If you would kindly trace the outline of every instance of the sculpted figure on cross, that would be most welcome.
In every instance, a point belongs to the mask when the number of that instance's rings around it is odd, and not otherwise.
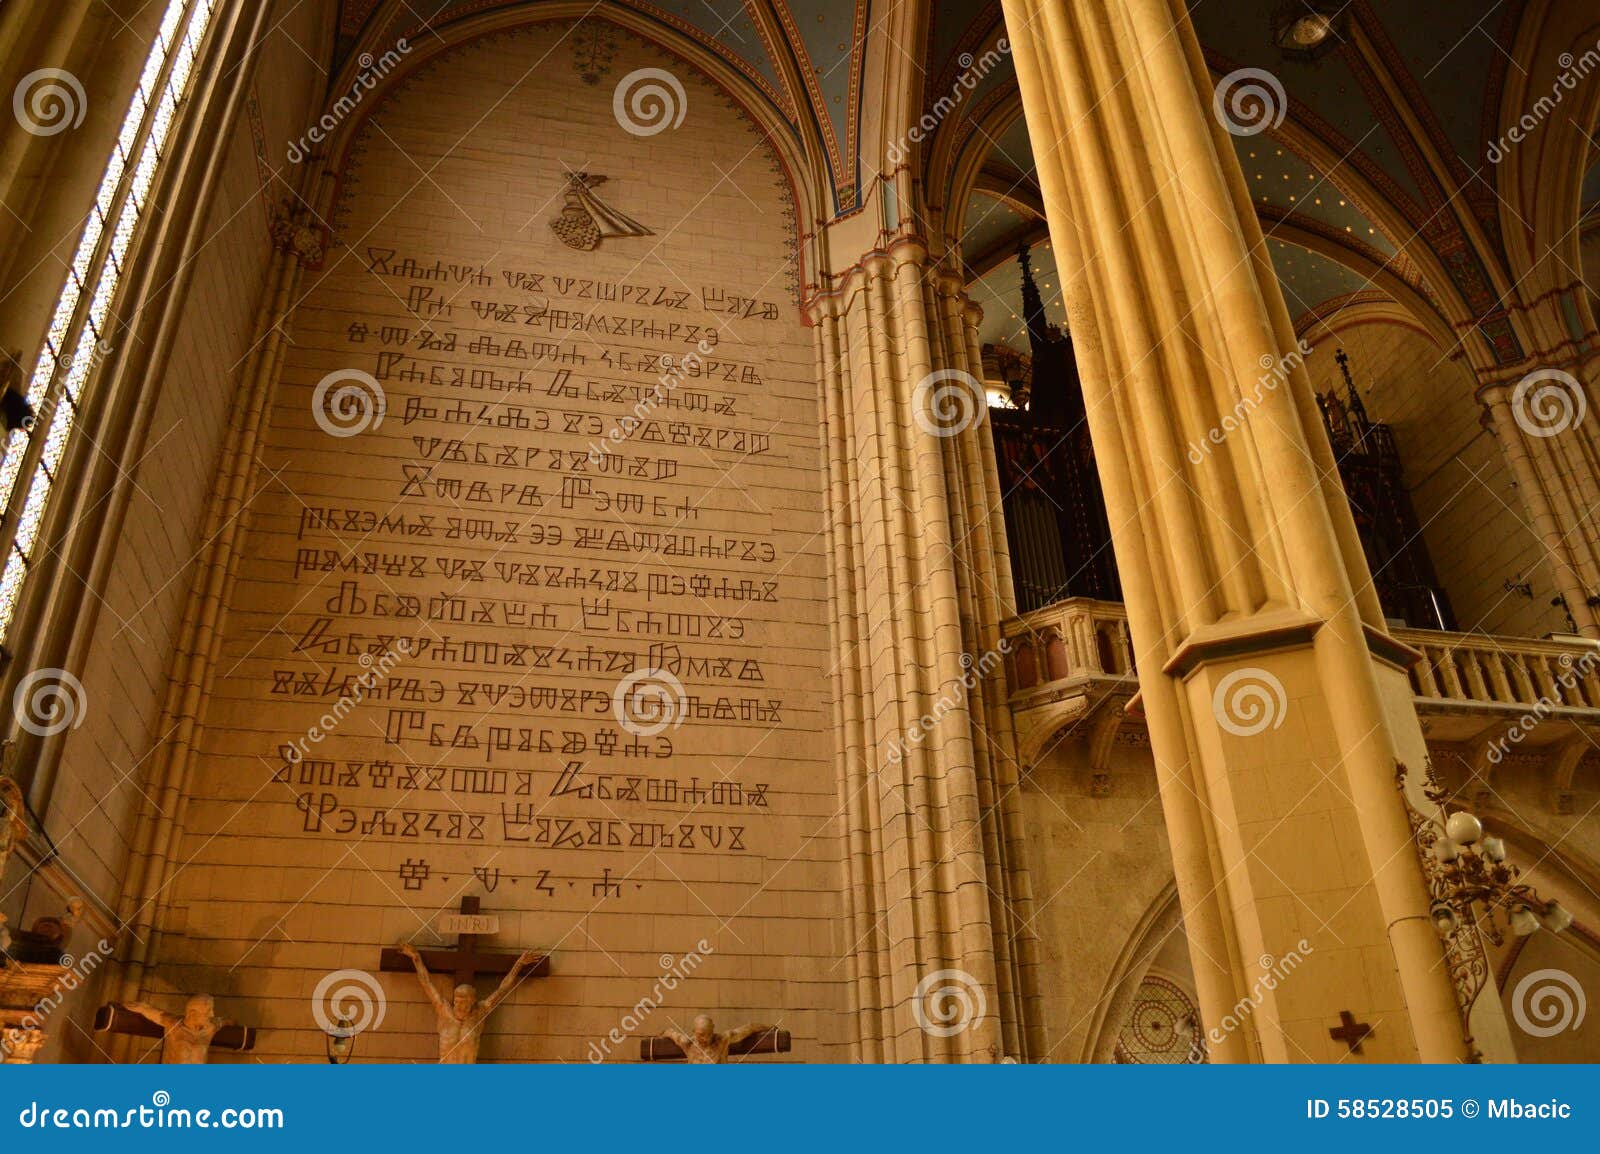
[[[436,1014],[441,1064],[473,1064],[477,1062],[484,1021],[515,987],[526,969],[536,964],[542,957],[537,951],[527,951],[520,955],[495,991],[480,1003],[474,986],[468,982],[457,985],[449,1002],[444,1001],[417,949],[409,943],[402,943],[398,948],[411,962]]]
[[[770,1025],[749,1024],[733,1028],[725,1033],[716,1033],[712,1017],[703,1013],[694,1019],[692,1034],[669,1028],[663,1035],[679,1046],[689,1064],[722,1064],[728,1061],[730,1047],[751,1037],[776,1028]]]
[[[205,1064],[214,1038],[218,1031],[231,1024],[230,1020],[216,1016],[214,999],[211,995],[199,994],[189,997],[182,1018],[145,1003],[130,1003],[125,1008],[161,1027],[164,1032],[162,1058],[163,1064]]]

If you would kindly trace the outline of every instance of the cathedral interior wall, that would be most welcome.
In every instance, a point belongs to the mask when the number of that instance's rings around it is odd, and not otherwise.
[[[551,970],[499,1008],[483,1060],[583,1060],[616,1029],[628,1037],[601,1057],[636,1059],[638,1034],[687,1027],[700,1010],[788,1029],[802,1061],[841,1054],[845,981],[832,744],[821,471],[813,345],[795,300],[795,232],[790,187],[760,132],[725,95],[674,57],[606,24],[597,43],[546,23],[479,37],[420,64],[359,125],[333,213],[336,239],[322,268],[310,271],[263,448],[258,499],[210,697],[152,996],[165,1002],[202,988],[263,1029],[255,1058],[306,1060],[325,1046],[312,1011],[318,982],[332,971],[378,971],[380,950],[406,939],[431,949],[453,940],[437,923],[470,894],[499,920],[487,949],[549,951]],[[428,1060],[436,1050],[434,1018],[413,973],[382,973],[386,1020],[360,1040],[364,1060]],[[686,122],[667,136],[628,132],[618,120],[611,91],[632,70],[670,67],[685,81]],[[642,734],[619,725],[618,688],[630,671],[676,687],[676,721]],[[384,395],[359,426],[342,424],[323,382],[363,387],[357,369]],[[591,454],[660,381],[671,381],[638,429]],[[590,175],[591,201],[573,192],[576,173]]]
[[[1023,804],[1043,973],[1040,1010],[1049,1051],[1042,1061],[1081,1062],[1104,1030],[1119,1028],[1101,1020],[1119,964],[1151,906],[1172,883],[1173,871],[1153,764],[1147,747],[1117,744],[1110,757],[1108,786],[1097,786],[1086,742],[1080,738],[1059,741],[1039,759],[1024,781]],[[1154,962],[1154,946],[1139,960],[1143,968]],[[1181,927],[1170,936],[1182,942]]]

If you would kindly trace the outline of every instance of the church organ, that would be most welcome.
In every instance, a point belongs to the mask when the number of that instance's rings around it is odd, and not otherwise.
[[[1042,300],[1033,277],[1026,245],[1020,251],[1024,313],[1027,322],[1031,357],[1011,357],[1004,366],[1016,408],[990,411],[1018,609],[1025,613],[1071,596],[1120,601],[1121,595],[1105,506],[1087,425],[1081,385],[1070,336],[1045,321]]]
[[[1121,591],[1071,336],[1045,321],[1043,305],[1025,244],[1020,251],[1022,300],[1031,351],[1027,357],[998,345],[984,351],[1005,381],[1014,407],[990,410],[1018,610],[1025,613],[1073,596],[1120,601]],[[1338,359],[1346,386],[1345,397],[1332,390],[1317,397],[1378,595],[1388,617],[1412,628],[1455,629],[1455,621],[1447,597],[1437,580],[1403,476],[1400,457],[1390,427],[1370,420],[1350,377],[1348,356],[1340,349]]]
[[[1390,426],[1370,421],[1350,373],[1348,355],[1341,348],[1336,356],[1346,387],[1344,398],[1333,389],[1317,398],[1376,590],[1387,616],[1412,628],[1454,630],[1456,626],[1448,598],[1438,582],[1404,478],[1401,460]]]

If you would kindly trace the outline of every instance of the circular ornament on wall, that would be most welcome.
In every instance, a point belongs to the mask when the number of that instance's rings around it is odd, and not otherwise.
[[[1141,983],[1116,1047],[1115,1061],[1125,1064],[1198,1064],[1207,1062],[1204,1033],[1198,1010],[1193,998],[1181,987],[1169,980],[1155,975],[1147,975]]]

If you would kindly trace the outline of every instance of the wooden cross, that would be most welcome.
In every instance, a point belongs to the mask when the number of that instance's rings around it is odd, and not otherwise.
[[[1353,1014],[1346,1010],[1340,1011],[1341,1027],[1328,1029],[1330,1036],[1333,1040],[1346,1042],[1350,1053],[1363,1053],[1361,1043],[1376,1032],[1370,1025],[1357,1022]]]
[[[93,1026],[94,1031],[149,1038],[164,1038],[166,1033],[162,1026],[117,1003],[108,1003],[97,1008]],[[246,1053],[254,1048],[256,1033],[255,1028],[236,1024],[230,1024],[219,1028],[210,1041],[211,1047]]]
[[[453,985],[473,984],[477,976],[503,975],[509,972],[519,956],[515,953],[483,953],[478,950],[479,939],[497,932],[498,924],[494,916],[481,914],[479,897],[462,897],[458,918],[447,919],[458,928],[454,950],[418,950],[423,962],[431,974],[453,974]],[[398,948],[383,948],[380,957],[380,971],[413,973],[413,964]],[[549,974],[549,958],[546,954],[525,971],[526,976],[541,977]]]
[[[788,1030],[769,1029],[729,1045],[729,1057],[740,1057],[753,1054],[790,1053],[792,1046],[791,1034]],[[680,1060],[685,1057],[683,1050],[673,1041],[664,1037],[640,1038],[640,1059],[646,1062]]]

